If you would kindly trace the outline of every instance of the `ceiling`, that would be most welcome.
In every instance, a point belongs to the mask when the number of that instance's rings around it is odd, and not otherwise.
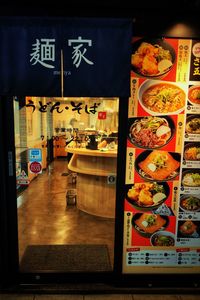
[[[164,0],[166,1],[158,0],[123,0],[119,1],[113,0],[98,0],[68,1],[58,0],[54,2],[45,0],[41,0],[27,1],[27,3],[21,0],[1,0],[0,7],[0,15],[51,15],[66,16],[70,15],[77,16],[121,16],[133,17],[135,14],[142,13],[147,13],[155,15],[158,13],[162,14],[162,17],[170,17],[175,14],[195,14],[200,11],[200,0]]]
[[[120,0],[85,0],[79,1],[71,0],[57,0],[54,2],[47,0],[38,0],[28,1],[25,3],[21,0],[0,0],[0,17],[24,16],[59,17],[94,17],[117,18],[131,18],[133,21],[133,27],[134,33],[138,35],[142,34],[151,35],[163,35],[169,26],[173,26],[174,23],[180,23],[189,24],[192,29],[189,32],[189,37],[200,37],[199,19],[200,7],[200,0]]]

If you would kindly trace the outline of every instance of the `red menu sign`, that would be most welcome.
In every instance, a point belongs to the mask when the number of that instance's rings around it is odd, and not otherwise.
[[[200,269],[200,41],[184,39],[156,39],[134,38],[132,46],[131,96],[129,100],[127,136],[126,166],[124,212],[123,267],[123,273],[182,273],[184,268],[184,273],[198,273]]]

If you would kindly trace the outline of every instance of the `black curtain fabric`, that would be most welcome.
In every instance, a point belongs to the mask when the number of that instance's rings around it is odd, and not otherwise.
[[[57,96],[84,96],[125,97],[129,96],[130,90],[129,84],[130,80],[132,23],[131,19],[77,18],[41,18],[37,17],[25,18],[12,17],[12,18],[0,18],[0,95],[7,95]]]

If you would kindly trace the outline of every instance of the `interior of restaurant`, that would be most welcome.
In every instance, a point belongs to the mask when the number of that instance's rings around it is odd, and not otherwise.
[[[28,96],[24,98],[14,97],[13,101],[15,128],[16,172],[17,181],[16,185],[17,197],[19,259],[21,272],[30,272],[35,270],[49,268],[59,271],[73,271],[74,265],[59,264],[55,258],[42,265],[41,252],[32,251],[32,259],[26,257],[29,248],[45,246],[56,247],[67,245],[77,245],[82,247],[84,252],[86,246],[105,246],[109,262],[109,267],[101,263],[102,272],[113,268],[114,248],[115,209],[118,132],[118,98],[58,98],[34,97]],[[78,271],[88,271],[88,261],[80,267],[80,258]],[[39,168],[33,166],[34,159],[38,162]],[[97,249],[94,254],[98,260]],[[79,248],[79,258],[82,254]],[[57,253],[54,248],[54,256]]]

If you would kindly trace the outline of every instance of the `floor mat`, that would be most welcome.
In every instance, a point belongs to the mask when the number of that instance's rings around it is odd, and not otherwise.
[[[96,245],[89,244],[85,245],[29,245],[26,249],[21,261],[20,266],[20,272],[40,272],[44,271],[65,272],[103,272],[112,271],[107,245]]]

